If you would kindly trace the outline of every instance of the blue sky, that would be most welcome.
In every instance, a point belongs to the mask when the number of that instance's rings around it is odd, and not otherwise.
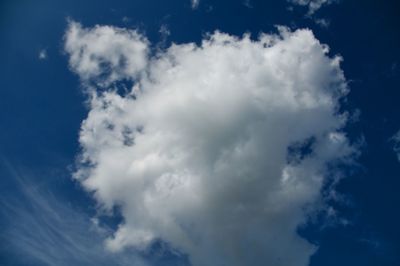
[[[189,0],[169,1],[79,1],[22,0],[0,2],[0,28],[1,36],[0,119],[0,265],[226,265],[230,260],[237,265],[248,265],[253,254],[258,264],[315,265],[371,265],[394,266],[400,263],[399,203],[400,165],[396,152],[396,135],[400,128],[399,86],[400,66],[399,3],[395,1],[325,1],[321,7],[311,12],[309,7],[283,0],[259,1],[200,1],[194,8]],[[253,158],[246,173],[269,191],[260,194],[250,185],[248,190],[234,180],[227,184],[211,181],[201,183],[206,192],[198,192],[202,204],[193,205],[186,195],[174,192],[178,197],[165,205],[150,205],[143,213],[135,203],[153,191],[143,186],[136,192],[127,179],[144,174],[118,166],[127,158],[146,158],[161,147],[178,155],[193,153],[195,165],[188,159],[178,163],[166,161],[182,172],[172,172],[157,157],[154,164],[143,161],[144,169],[161,169],[159,175],[176,177],[180,173],[199,173],[201,180],[208,180],[207,163],[197,163],[201,154],[190,150],[199,138],[224,151],[226,141],[240,138],[231,132],[241,131],[242,125],[258,128],[257,115],[264,116],[274,123],[274,131],[267,122],[256,131],[268,134],[270,141],[249,130],[249,138],[262,145],[249,152],[264,160],[267,167]],[[116,149],[112,155],[101,142],[93,144],[78,138],[98,127],[96,118],[88,119],[88,113],[110,116],[115,128],[124,120],[108,109],[96,107],[90,95],[97,94],[99,103],[106,100],[104,90],[135,110],[122,108],[128,120],[157,129],[152,133],[138,128],[137,149]],[[278,215],[259,215],[259,197],[265,194],[274,195],[272,174],[279,165],[280,142],[287,151],[294,148],[296,158],[287,162],[299,182],[318,194],[290,194],[279,201],[295,199],[277,211]],[[112,39],[121,39],[118,48],[122,51],[130,44],[142,43],[139,39],[117,29],[125,28],[147,40],[148,53],[144,69],[131,72],[112,64],[114,42],[100,42],[104,32],[96,33],[96,25],[110,26]],[[328,97],[336,107],[322,104],[311,113],[301,108],[305,99],[295,113],[282,112],[292,106],[285,101],[287,94],[272,94],[292,82],[292,71],[304,74],[305,90],[310,86],[310,99]],[[217,90],[203,90],[223,97],[218,104],[210,100],[204,112],[214,110],[213,115],[201,116],[202,105],[191,111],[196,102],[186,105],[183,112],[176,112],[177,100],[200,90],[211,66],[215,67],[216,78],[209,81]],[[296,232],[276,225],[252,225],[247,218],[234,223],[221,213],[244,194],[252,196],[244,208],[260,221],[297,221]],[[283,76],[282,80],[275,77],[270,68],[257,70],[253,76],[235,72],[251,48],[255,55],[270,50],[271,69],[277,68]],[[75,63],[72,58],[85,44],[92,59],[102,55],[109,69],[100,68],[100,73],[83,70],[84,62],[80,55]],[[253,81],[265,89],[263,106],[279,106],[271,111],[261,112],[245,101]],[[263,44],[257,37],[262,33],[279,35],[270,48],[250,47],[240,38],[248,32],[253,44]],[[197,240],[187,245],[171,228],[157,223],[173,217],[189,237]],[[171,127],[189,130],[177,135],[181,140],[178,144],[165,137],[151,145],[157,133],[172,132]],[[171,67],[162,66],[161,62],[173,56],[183,69],[168,83]],[[236,173],[245,168],[244,151],[240,160],[224,157],[228,169]],[[133,101],[120,89],[129,91],[136,83],[144,91],[155,91]],[[216,30],[237,38],[225,44],[216,34],[207,47],[200,45]],[[329,53],[317,44],[308,52],[296,50],[302,43],[298,39],[329,45]],[[231,249],[242,251],[248,240],[251,246],[235,256],[225,252],[230,241],[244,241]],[[343,145],[327,155],[329,136],[339,140],[344,135]],[[305,70],[280,63],[299,58],[309,63]],[[322,185],[310,184],[306,178],[323,169]],[[192,121],[200,123],[209,120],[205,127],[218,129],[218,134],[192,126]],[[152,236],[150,241],[137,242],[133,235],[143,231]],[[222,185],[227,189],[240,191],[222,196],[212,188]],[[274,58],[272,49],[280,46],[291,55]],[[203,48],[185,53],[183,48],[188,42]],[[164,98],[162,91],[170,86],[176,89],[170,98]],[[228,230],[223,225],[248,229],[248,234]],[[224,170],[210,174],[218,180],[231,172]],[[206,119],[221,114],[227,125]],[[116,235],[121,225],[127,225],[119,243]],[[331,66],[335,55],[343,58],[339,66]],[[129,193],[108,188],[120,185],[128,188]],[[289,33],[278,33],[276,25],[286,26]],[[287,92],[300,93],[302,86],[296,85]],[[179,46],[175,52],[166,52],[173,42]],[[97,53],[93,47],[96,43],[107,48]],[[346,123],[340,122],[340,114],[349,113]],[[347,92],[341,93],[338,87],[347,83]],[[81,36],[73,40],[71,33],[75,29]],[[84,120],[93,122],[86,128],[80,128]],[[282,206],[267,200],[266,207]],[[94,165],[80,160],[86,155]],[[279,232],[279,241],[271,237],[275,231]],[[260,57],[253,57],[250,66],[255,65]],[[112,73],[118,77],[106,85]],[[224,80],[233,72],[232,83]],[[82,179],[73,179],[78,173],[84,173]],[[154,117],[166,113],[161,122]],[[113,163],[113,155],[124,158]],[[155,81],[142,77],[147,72]],[[227,86],[217,85],[221,77]],[[142,116],[135,116],[141,110],[147,110]],[[100,131],[98,138],[109,137]],[[311,29],[295,34],[297,29]],[[206,154],[213,154],[208,145]],[[85,40],[92,35],[95,41]],[[187,111],[188,118],[180,116]],[[182,174],[183,181],[190,178]],[[285,255],[275,257],[274,252]],[[101,160],[103,155],[111,160]]]

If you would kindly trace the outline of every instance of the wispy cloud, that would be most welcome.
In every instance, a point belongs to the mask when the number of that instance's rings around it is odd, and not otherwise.
[[[248,8],[253,8],[253,6],[251,2],[251,0],[244,0],[243,3],[244,6]]]
[[[1,165],[7,168],[3,173],[2,182],[9,184],[8,190],[13,193],[1,193],[0,198],[0,216],[1,220],[0,239],[1,243],[0,250],[2,254],[10,254],[7,258],[0,258],[0,264],[4,263],[12,265],[58,265],[62,266],[79,265],[135,265],[142,266],[146,265],[136,253],[128,253],[115,255],[104,249],[104,239],[111,233],[104,227],[96,227],[89,216],[66,202],[62,201],[58,196],[53,194],[46,185],[39,186],[31,182],[32,175],[21,173],[3,161]]]
[[[304,6],[308,8],[308,10],[307,15],[311,16],[312,15],[322,7],[328,5],[329,5],[337,1],[338,0],[289,0],[287,1],[295,5]]]
[[[400,161],[400,131],[398,131],[395,135],[390,138],[391,142],[392,140],[393,145],[393,149],[396,154],[399,161]]]
[[[192,9],[195,9],[199,6],[200,0],[191,0],[191,5]]]
[[[321,18],[319,19],[314,19],[315,23],[323,28],[328,28],[330,24],[330,20]]]
[[[39,51],[38,57],[40,60],[44,60],[47,59],[48,55],[47,54],[47,50],[45,49],[43,49]]]

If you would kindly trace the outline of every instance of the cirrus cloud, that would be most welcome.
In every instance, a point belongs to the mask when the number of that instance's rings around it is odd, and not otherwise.
[[[347,93],[346,81],[340,67],[341,57],[328,57],[328,47],[320,43],[308,28],[292,31],[280,26],[278,34],[261,34],[257,40],[252,40],[249,35],[238,37],[216,31],[205,37],[201,44],[173,44],[168,48],[149,57],[150,43],[135,31],[106,26],[85,29],[79,23],[71,22],[65,36],[65,49],[69,55],[71,69],[79,75],[84,82],[90,78],[88,117],[83,121],[79,140],[82,147],[81,164],[75,176],[105,209],[120,207],[124,220],[112,238],[107,239],[106,246],[114,252],[130,246],[143,250],[159,239],[188,254],[193,265],[271,265],[294,266],[306,265],[317,247],[296,234],[298,227],[307,221],[307,216],[322,201],[321,190],[332,174],[332,164],[349,160],[355,152],[342,129],[346,122],[346,114],[338,111],[340,101]],[[133,81],[132,89],[123,94],[117,92],[118,82]],[[119,64],[119,58],[124,58],[124,64]]]

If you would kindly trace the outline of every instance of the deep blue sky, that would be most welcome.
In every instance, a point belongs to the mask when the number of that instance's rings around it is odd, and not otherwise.
[[[79,151],[78,136],[80,124],[87,114],[84,104],[85,98],[81,92],[78,78],[68,68],[67,56],[63,52],[63,38],[68,18],[81,22],[85,27],[101,24],[138,28],[154,43],[160,42],[159,30],[162,25],[167,25],[171,33],[166,42],[199,42],[204,34],[218,29],[231,34],[241,35],[250,31],[255,37],[260,32],[272,32],[275,25],[286,25],[295,28],[307,27],[312,29],[319,40],[331,47],[331,55],[340,54],[344,59],[342,66],[351,91],[344,105],[345,109],[360,110],[359,120],[351,124],[347,130],[353,141],[364,137],[362,154],[358,160],[359,166],[351,170],[337,189],[346,197],[346,203],[339,204],[340,215],[349,221],[349,225],[324,227],[318,222],[300,230],[302,234],[320,247],[312,259],[311,266],[332,265],[395,266],[400,264],[400,164],[393,150],[393,143],[389,140],[400,128],[400,86],[400,3],[396,1],[364,1],[346,0],[321,8],[314,17],[330,19],[330,25],[326,28],[317,25],[314,20],[305,17],[306,9],[296,6],[292,12],[288,10],[288,3],[283,0],[259,1],[251,0],[252,8],[247,8],[241,0],[202,0],[197,10],[191,10],[189,0],[160,1],[150,0],[89,0],[85,1],[27,0],[3,0],[0,4],[0,57],[2,61],[0,68],[0,196],[1,203],[0,230],[0,265],[40,265],[26,259],[26,254],[8,243],[8,233],[20,221],[5,207],[7,202],[13,202],[28,213],[35,213],[28,205],[29,199],[24,198],[21,182],[15,180],[18,175],[27,183],[33,184],[72,208],[90,214],[94,212],[93,202],[70,178],[75,158]],[[175,264],[169,253],[157,258],[160,264],[167,260]],[[46,60],[39,60],[39,52],[44,49],[48,52]]]

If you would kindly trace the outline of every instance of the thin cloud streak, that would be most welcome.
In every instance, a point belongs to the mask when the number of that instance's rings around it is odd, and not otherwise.
[[[12,195],[3,192],[0,198],[0,214],[2,225],[0,232],[1,254],[13,254],[11,263],[35,265],[58,265],[62,266],[79,265],[115,265],[126,266],[130,265],[141,266],[147,265],[141,258],[133,253],[129,253],[114,255],[104,248],[104,240],[110,233],[108,229],[96,226],[88,215],[76,209],[66,202],[61,201],[57,196],[51,193],[45,185],[39,186],[30,182],[32,178],[29,174],[22,174],[3,160],[2,165],[6,167],[10,183],[14,189]]]

